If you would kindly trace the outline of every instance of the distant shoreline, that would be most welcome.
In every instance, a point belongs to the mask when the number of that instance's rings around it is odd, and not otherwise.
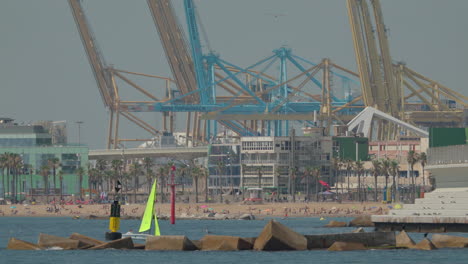
[[[212,203],[189,203],[180,203],[176,204],[176,217],[180,219],[234,219],[244,214],[252,214],[258,218],[271,217],[353,217],[361,215],[386,214],[392,205],[387,204],[367,202],[363,203],[312,203],[269,203],[252,205],[248,205],[237,203],[226,204]],[[19,204],[17,205],[0,205],[0,217],[72,217],[83,219],[100,219],[109,217],[110,209],[110,204],[76,205],[27,205]],[[143,214],[145,208],[145,204],[121,205],[121,219],[139,219]],[[159,218],[167,218],[170,214],[170,203],[155,204],[155,209]]]

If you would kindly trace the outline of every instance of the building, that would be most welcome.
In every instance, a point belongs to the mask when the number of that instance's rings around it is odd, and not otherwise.
[[[238,191],[241,179],[240,146],[240,140],[233,138],[224,138],[214,142],[210,145],[208,161],[208,168],[209,172],[208,187],[211,190],[219,190],[221,185],[225,192],[231,190]]]
[[[221,138],[213,142],[210,146],[208,161],[209,176],[208,183],[209,189],[216,193],[222,188],[225,194],[248,188],[261,188],[272,191],[278,190],[282,193],[286,193],[291,189],[292,181],[296,181],[296,192],[305,192],[306,186],[305,171],[315,167],[320,168],[320,177],[327,182],[331,181],[330,176],[330,170],[332,147],[331,137],[324,137],[322,128],[315,133],[304,136],[262,137]]]
[[[8,118],[0,118],[0,154],[9,153],[14,153],[19,154],[22,160],[22,165],[19,181],[15,184],[19,195],[18,200],[24,199],[28,199],[41,196],[45,194],[45,183],[44,178],[41,174],[41,170],[45,169],[50,159],[55,158],[59,159],[59,164],[56,170],[56,175],[62,174],[63,180],[63,186],[60,186],[58,175],[55,178],[55,183],[52,174],[53,169],[49,167],[49,177],[48,181],[49,195],[59,195],[62,188],[62,195],[79,197],[81,189],[87,189],[88,182],[86,173],[83,175],[82,186],[79,188],[79,178],[76,173],[78,168],[82,167],[86,171],[88,160],[88,147],[83,145],[71,144],[53,144],[54,136],[53,131],[58,132],[52,127],[46,128],[41,125],[18,125]],[[2,180],[0,191],[1,197],[9,197],[12,193],[11,186],[11,182],[4,185]],[[61,131],[59,135],[65,135]],[[64,139],[61,136],[59,141]]]
[[[289,193],[293,187],[297,186],[296,191],[305,191],[306,180],[304,176],[307,170],[314,168],[320,168],[320,177],[326,181],[330,182],[330,169],[332,150],[332,144],[331,137],[323,136],[323,130],[317,130],[317,132],[306,136],[295,136],[293,132],[291,136],[275,137],[241,137],[241,144],[241,187],[246,188],[254,187],[268,189],[282,193]]]

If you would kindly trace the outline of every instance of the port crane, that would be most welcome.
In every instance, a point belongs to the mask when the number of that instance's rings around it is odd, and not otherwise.
[[[161,132],[136,116],[138,112],[163,112],[164,130],[174,132],[175,113],[186,113],[186,137],[194,143],[207,142],[218,134],[218,123],[241,136],[264,135],[288,135],[291,121],[307,126],[323,126],[329,133],[332,123],[345,124],[366,106],[371,106],[409,122],[425,126],[437,124],[444,125],[456,125],[461,123],[462,111],[451,102],[459,106],[466,106],[466,97],[410,69],[402,63],[392,63],[380,2],[376,0],[347,0],[348,12],[359,73],[355,73],[327,59],[314,63],[296,55],[289,49],[284,47],[274,50],[272,54],[246,67],[241,67],[227,61],[212,52],[204,53],[197,18],[196,7],[192,0],[184,0],[184,8],[188,32],[188,42],[169,0],[146,0],[166,55],[174,79],[122,70],[106,65],[84,13],[79,0],[69,0],[70,5],[102,97],[105,105],[110,111],[108,147],[117,148],[121,142],[142,140],[146,141],[151,139],[121,139],[118,135],[119,117],[123,116],[146,130],[154,137]],[[128,78],[125,74],[158,78],[166,81],[165,96],[156,96],[144,89]],[[120,99],[116,77],[146,96],[148,100],[132,101]],[[398,127],[382,130],[387,132],[387,138],[398,134]],[[352,93],[349,85],[358,85],[361,94]],[[338,81],[346,92],[339,95]]]

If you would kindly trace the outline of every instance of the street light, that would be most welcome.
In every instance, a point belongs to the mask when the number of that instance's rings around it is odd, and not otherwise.
[[[82,121],[76,121],[76,123],[78,126],[78,143],[80,146],[80,136],[81,124],[85,123]]]

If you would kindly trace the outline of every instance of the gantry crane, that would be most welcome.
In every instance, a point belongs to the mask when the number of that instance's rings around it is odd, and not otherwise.
[[[458,126],[462,124],[463,108],[468,106],[466,97],[410,69],[402,63],[394,64],[391,58],[387,35],[387,30],[384,23],[381,5],[379,0],[347,0],[348,15],[352,33],[356,59],[361,83],[362,100],[365,106],[371,106],[400,119],[424,126]],[[398,135],[398,128],[387,126],[386,121],[380,121],[377,138],[393,138]],[[410,101],[415,97],[419,98],[419,102]],[[455,107],[455,104],[450,104],[450,99],[460,107]]]

